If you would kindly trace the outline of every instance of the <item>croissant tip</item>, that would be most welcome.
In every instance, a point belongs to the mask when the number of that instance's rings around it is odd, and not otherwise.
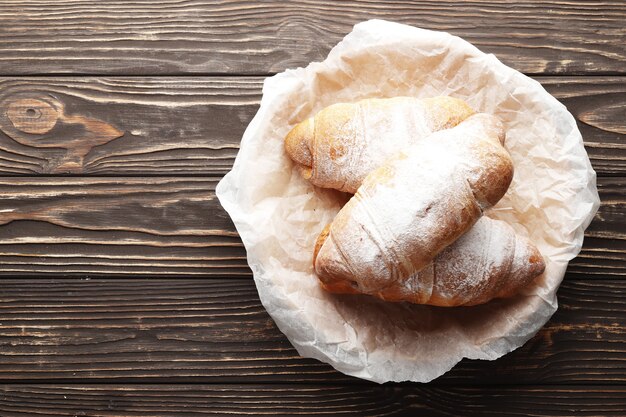
[[[316,241],[314,249],[313,258],[313,263],[314,269],[319,252],[329,235],[330,231],[331,224],[328,224],[321,232]]]
[[[543,257],[540,253],[537,248],[533,246],[531,253],[528,259],[529,263],[530,263],[531,267],[530,275],[534,278],[544,273],[546,265]]]
[[[545,271],[546,265],[543,257],[535,245],[526,238],[524,238],[517,236],[516,252],[520,249],[525,255],[520,257],[516,257],[516,262],[519,262],[513,274],[516,278],[517,286],[524,287],[532,282]]]
[[[312,140],[313,132],[313,123],[312,119],[307,119],[294,127],[287,135],[285,139],[285,149],[290,158],[299,164],[308,167],[312,167],[312,156],[310,148],[309,150],[309,145]]]

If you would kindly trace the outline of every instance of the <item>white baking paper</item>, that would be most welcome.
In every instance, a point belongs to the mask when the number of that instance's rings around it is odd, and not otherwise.
[[[556,292],[570,260],[580,252],[584,232],[600,204],[593,171],[573,116],[535,81],[510,68],[456,36],[374,19],[359,24],[337,45],[323,62],[284,72],[265,80],[260,109],[246,130],[233,168],[216,187],[219,199],[232,218],[243,241],[261,301],[278,326],[302,356],[317,358],[346,374],[373,381],[429,381],[440,376],[464,358],[493,360],[521,346],[544,325],[557,308]],[[477,307],[445,308],[383,302],[368,296],[336,296],[322,291],[312,269],[312,254],[315,240],[324,226],[332,221],[346,197],[340,193],[315,188],[300,177],[283,149],[283,138],[294,125],[330,104],[372,97],[421,96],[450,95],[464,99],[477,110],[500,116],[507,130],[506,146],[515,162],[515,175],[508,193],[488,215],[511,223],[518,232],[530,236],[546,259],[546,273],[516,298],[498,300]]]

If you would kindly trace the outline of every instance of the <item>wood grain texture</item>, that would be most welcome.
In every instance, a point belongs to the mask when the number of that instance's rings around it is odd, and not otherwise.
[[[252,2],[238,0],[89,1],[7,0],[0,3],[0,139],[0,384],[0,416],[93,416],[302,415],[443,416],[560,415],[626,416],[626,202],[624,192],[626,181],[626,4],[621,1],[518,1],[514,3],[403,0],[326,2],[312,0]],[[575,115],[598,178],[603,205],[588,231],[581,255],[572,261],[559,292],[559,310],[546,326],[522,348],[494,362],[466,360],[433,384],[373,384],[343,375],[323,363],[300,357],[261,306],[237,231],[213,194],[218,179],[231,168],[244,130],[259,107],[263,76],[321,59],[360,20],[382,18],[458,34],[513,67],[535,77]]]
[[[0,180],[0,195],[4,196],[0,204],[0,275],[12,275],[26,271],[63,274],[142,274],[224,276],[250,276],[241,241],[228,215],[221,207],[213,192],[218,180],[210,178],[155,178],[43,178],[39,180],[20,178]]]
[[[0,175],[78,174],[84,175],[223,175],[231,168],[244,130],[258,109],[261,95],[262,77],[134,77],[108,78],[22,77],[0,79]],[[626,175],[626,77],[536,77],[551,93],[564,103],[576,118],[592,162],[599,175]],[[49,110],[47,125],[41,121]]]
[[[500,387],[435,387],[424,385],[347,386],[329,385],[253,385],[249,384],[208,385],[86,385],[81,387],[69,385],[0,385],[0,411],[4,417],[21,417],[34,415],[126,417],[130,415],[138,417],[202,416],[207,415],[241,415],[304,416],[323,415],[356,416],[471,416],[500,416],[527,415],[552,417],[565,416],[622,416],[626,414],[626,388],[622,386],[525,386],[512,388]]]
[[[243,245],[228,215],[221,206],[213,193],[218,179],[199,177],[99,178],[83,177],[32,178],[6,177],[0,179],[0,270],[0,276],[83,275],[159,276],[250,277]],[[626,274],[626,200],[623,192],[626,178],[605,177],[599,179],[599,190],[603,205],[586,233],[587,239],[580,257],[570,263],[570,275],[580,278],[623,278]]]
[[[386,19],[425,28],[446,31],[464,38],[487,52],[494,53],[505,63],[523,72],[538,74],[624,73],[625,50],[623,41],[626,7],[622,1],[521,1],[502,3],[480,0],[470,2],[452,1],[422,1],[398,0],[382,4],[365,0],[336,2],[301,0],[289,2],[270,1],[264,2],[195,0],[182,2],[177,0],[121,2],[117,0],[101,1],[96,5],[86,0],[65,1],[62,7],[50,0],[28,2],[7,0],[0,7],[0,75],[62,73],[99,74],[182,74],[187,73],[234,74],[269,74],[323,59],[331,48],[358,22],[373,18]]]
[[[0,79],[0,175],[25,175],[59,173],[102,175],[222,175],[231,168],[244,130],[258,108],[262,83],[260,78],[175,77],[163,78],[52,78]],[[74,116],[69,122],[59,122],[45,135],[29,134],[15,127],[3,113],[17,101],[26,99],[55,103],[55,113]],[[120,131],[119,135],[101,135],[101,140],[94,139],[96,122],[109,127],[109,131]],[[25,106],[22,112],[25,120],[31,107]],[[79,160],[76,153],[85,154]],[[49,146],[54,139],[56,147]],[[77,144],[81,145],[78,153]]]
[[[363,381],[340,374],[327,365],[312,359],[301,358],[275,325],[260,303],[254,284],[249,279],[205,280],[58,279],[24,280],[4,279],[0,288],[0,381],[69,380],[80,382],[233,382],[333,382],[363,383]],[[545,384],[626,383],[626,280],[596,280],[588,282],[565,282],[558,291],[560,309],[542,330],[521,348],[495,361],[464,361],[434,383],[509,384]]]

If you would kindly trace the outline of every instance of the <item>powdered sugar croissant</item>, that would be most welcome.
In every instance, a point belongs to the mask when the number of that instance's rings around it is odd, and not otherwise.
[[[379,166],[390,156],[426,137],[436,131],[453,127],[475,112],[462,100],[450,97],[442,96],[425,99],[419,99],[411,97],[398,97],[386,99],[367,99],[352,103],[341,103],[332,105],[324,109],[314,116],[302,122],[292,129],[285,139],[285,148],[288,154],[297,164],[303,176],[317,186],[336,189],[351,193],[356,192],[366,175]]]
[[[375,289],[363,284],[357,275],[352,280],[319,274],[323,288],[334,293],[363,293],[373,295],[388,301],[406,301],[414,303],[449,307],[454,306],[482,304],[496,298],[512,296],[543,272],[545,268],[543,259],[535,246],[527,239],[516,234],[512,227],[504,222],[482,217],[468,232],[451,245],[446,248],[426,267],[405,279],[401,279],[391,282],[386,287]],[[328,228],[320,236],[317,245],[318,251],[328,237]],[[322,271],[325,267],[316,263]]]
[[[513,175],[513,166],[510,156],[503,146],[504,134],[502,126],[496,117],[477,113],[453,128],[437,132],[390,158],[380,167],[367,175],[357,192],[340,211],[332,223],[327,238],[321,244],[316,254],[315,267],[317,274],[323,282],[336,281],[357,282],[361,292],[373,294],[407,279],[430,263],[439,253],[465,233],[482,215],[483,210],[493,205],[505,194]]]

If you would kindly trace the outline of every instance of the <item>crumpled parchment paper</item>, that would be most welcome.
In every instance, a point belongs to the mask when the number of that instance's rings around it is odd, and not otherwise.
[[[302,356],[317,358],[344,373],[380,383],[388,381],[429,381],[445,373],[464,357],[493,360],[521,346],[543,326],[557,308],[556,292],[569,262],[581,249],[584,232],[600,204],[594,174],[573,116],[537,82],[502,64],[493,55],[485,54],[467,42],[452,35],[379,20],[360,23],[329,54],[323,62],[284,72],[265,80],[261,107],[245,132],[233,168],[217,186],[217,196],[233,220],[247,250],[248,259],[262,303],[282,331]],[[332,221],[346,197],[337,192],[317,189],[301,178],[283,150],[283,139],[292,126],[331,104],[371,97],[389,97],[403,95],[422,97],[449,95],[461,98],[480,111],[494,114],[501,118],[507,130],[506,146],[515,162],[515,175],[508,193],[487,215],[509,222],[520,233],[530,236],[546,259],[546,273],[515,298],[498,300],[477,307],[445,308],[383,302],[367,296],[339,296],[326,293],[319,286],[312,267],[312,254],[315,240],[324,226]]]

